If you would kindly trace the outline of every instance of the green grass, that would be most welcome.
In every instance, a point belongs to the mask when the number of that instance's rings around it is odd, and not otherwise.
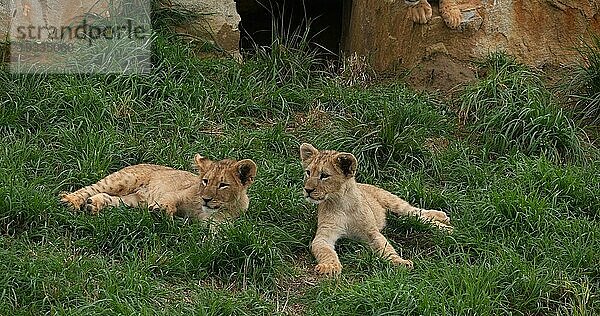
[[[398,83],[348,87],[310,62],[296,62],[308,56],[285,57],[284,51],[265,51],[241,64],[225,59],[194,59],[190,48],[159,36],[153,53],[158,68],[146,75],[19,75],[0,73],[0,314],[194,314],[209,315],[303,314],[310,315],[384,314],[403,315],[593,315],[600,314],[600,151],[587,143],[577,123],[546,89],[538,74],[499,55],[487,61],[488,75],[469,89],[459,101],[464,105],[458,113],[433,95],[418,93]],[[340,279],[318,279],[311,270],[315,262],[308,248],[316,227],[316,210],[301,197],[302,173],[297,151],[301,142],[313,142],[317,147],[350,151],[360,159],[358,179],[384,187],[420,207],[440,209],[450,213],[456,232],[447,236],[414,219],[391,215],[384,233],[399,251],[416,263],[412,272],[389,265],[356,241],[342,240],[337,247],[344,269]],[[79,188],[129,164],[148,162],[191,170],[191,158],[198,152],[211,158],[252,158],[258,165],[258,177],[250,190],[251,204],[246,214],[212,234],[203,223],[180,218],[170,221],[164,214],[126,208],[107,209],[99,215],[75,214],[58,204],[58,192]],[[523,123],[512,124],[512,114],[522,118]]]
[[[585,124],[597,129],[600,124],[600,36],[594,34],[590,40],[577,49],[581,58],[569,77],[562,81],[566,83],[564,88],[570,95],[575,104],[574,109],[575,117],[580,120]]]
[[[557,103],[556,99],[545,86],[536,72],[516,62],[514,58],[501,53],[495,53],[490,55],[482,66],[487,72],[484,78],[466,89],[463,94],[460,113],[463,118],[473,123],[471,130],[474,141],[479,140],[490,157],[520,152],[529,155],[543,155],[557,161],[572,160],[576,161],[581,159],[583,154],[582,131],[573,120]]]

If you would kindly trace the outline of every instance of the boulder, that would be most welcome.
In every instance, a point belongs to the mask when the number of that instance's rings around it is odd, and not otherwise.
[[[8,37],[9,23],[9,15],[8,10],[9,12],[8,4],[6,0],[0,0],[0,43],[3,42],[7,41]]]
[[[9,58],[9,47],[8,42],[9,36],[8,38],[10,24],[8,2],[7,0],[0,0],[0,63],[8,62]]]
[[[180,6],[198,15],[197,21],[189,25],[180,26],[179,31],[186,33],[194,37],[198,37],[210,41],[230,55],[237,59],[241,59],[239,47],[240,37],[240,32],[238,27],[241,19],[236,9],[236,4],[234,0],[175,0],[172,4]]]
[[[439,15],[437,3],[430,1],[433,8],[433,18],[426,24],[415,24],[406,18],[406,6],[402,0],[391,3],[385,1],[353,0],[351,18],[342,50],[348,55],[355,53],[368,57],[373,67],[380,72],[397,72],[407,68],[411,70],[411,80],[424,88],[446,89],[475,77],[475,72],[472,68],[472,61],[483,57],[491,52],[502,51],[514,56],[521,62],[534,67],[547,66],[560,66],[575,62],[579,56],[573,48],[581,45],[582,40],[587,40],[593,33],[600,34],[600,0],[456,0],[461,12],[463,20],[458,30],[449,29]]]

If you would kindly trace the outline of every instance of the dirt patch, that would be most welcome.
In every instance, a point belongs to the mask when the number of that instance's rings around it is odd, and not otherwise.
[[[453,93],[461,86],[467,83],[473,82],[477,77],[477,73],[475,68],[471,63],[462,61],[452,58],[445,54],[441,53],[429,58],[425,59],[413,68],[409,70],[409,75],[406,79],[408,84],[413,88],[417,90],[434,91],[440,91]]]

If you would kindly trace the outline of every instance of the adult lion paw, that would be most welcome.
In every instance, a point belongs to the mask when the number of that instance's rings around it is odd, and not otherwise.
[[[321,275],[332,276],[336,276],[340,274],[341,273],[342,265],[339,263],[321,263],[316,265],[314,269],[317,274]]]
[[[454,29],[458,28],[461,22],[461,13],[460,9],[456,6],[455,0],[441,0],[440,3],[440,14],[449,28]]]
[[[407,13],[407,17],[415,23],[424,24],[430,20],[432,16],[432,9],[430,4],[425,0],[421,0],[418,4],[414,5],[408,7]]]

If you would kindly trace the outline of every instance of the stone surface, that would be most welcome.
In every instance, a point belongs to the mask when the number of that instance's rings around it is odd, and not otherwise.
[[[141,66],[147,67],[150,54],[149,45],[146,45],[149,38],[149,18],[147,14],[149,7],[143,7],[143,2],[137,7],[132,1],[127,4],[117,1],[79,0],[6,0],[2,4],[8,4],[8,26],[3,27],[5,33],[8,29],[10,46],[10,70],[17,72],[48,72],[53,73],[86,72],[146,71]],[[7,56],[3,53],[3,60]]]
[[[6,0],[0,0],[0,42],[2,42],[7,40],[9,25],[8,1]]]
[[[108,10],[108,4],[100,2],[96,0],[0,0],[0,29],[0,33],[5,38],[11,24],[16,36],[15,28],[19,26],[32,26],[36,27],[45,26],[53,26],[57,27],[70,25],[81,21],[81,16],[86,13],[89,12],[102,16],[107,14]]]
[[[9,22],[8,7],[7,1],[3,0],[0,0],[0,63],[8,61],[9,57],[8,37]]]
[[[407,68],[412,70],[411,77],[417,84],[425,87],[446,89],[475,77],[474,71],[470,66],[472,61],[494,51],[502,50],[516,57],[519,61],[532,66],[550,65],[555,66],[572,63],[578,56],[572,48],[577,46],[592,33],[600,34],[600,0],[457,0],[462,14],[463,22],[459,30],[448,29],[439,15],[436,2],[432,2],[433,16],[430,22],[424,25],[414,24],[406,18],[406,6],[399,0],[391,4],[384,1],[354,0],[349,28],[344,43],[344,51],[349,55],[355,52],[368,58],[376,70],[382,72],[396,72]]]
[[[241,19],[236,9],[236,4],[234,0],[177,0],[173,3],[200,15],[200,17],[197,22],[190,25],[182,26],[179,31],[204,39],[210,39],[219,47],[232,56],[237,59],[242,59],[239,50],[240,32],[238,27]]]

